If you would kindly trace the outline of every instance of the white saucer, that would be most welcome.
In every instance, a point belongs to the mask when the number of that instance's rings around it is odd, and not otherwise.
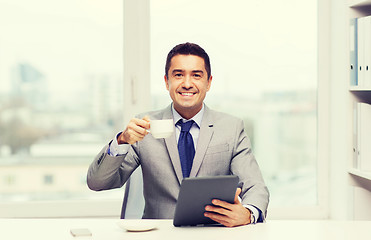
[[[130,232],[142,232],[149,231],[153,230],[157,228],[157,224],[152,220],[142,219],[124,219],[126,220],[121,220],[118,222],[117,223],[119,227]]]

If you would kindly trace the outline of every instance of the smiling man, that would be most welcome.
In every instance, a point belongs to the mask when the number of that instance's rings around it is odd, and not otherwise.
[[[212,79],[209,56],[199,45],[191,43],[184,43],[176,46],[169,52],[166,63],[164,79],[171,98],[173,102],[165,109],[141,114],[131,120],[123,131],[116,135],[114,139],[102,149],[88,169],[87,183],[90,189],[98,191],[122,187],[136,168],[141,165],[143,180],[143,190],[145,201],[145,206],[143,218],[173,219],[181,181],[187,177],[227,175],[238,175],[241,187],[236,190],[235,200],[233,204],[218,200],[213,200],[213,205],[205,206],[205,216],[226,226],[231,227],[260,222],[265,220],[269,198],[269,193],[263,179],[258,165],[252,152],[250,141],[244,130],[243,121],[235,117],[209,109],[204,103],[206,93],[210,90]],[[173,119],[175,132],[172,136],[164,139],[155,139],[149,132],[151,120],[157,119]]]
[[[205,69],[204,59],[195,55],[187,55],[179,54],[171,58],[169,69],[166,72],[165,79],[167,90],[168,90],[173,101],[173,105],[175,109],[180,115],[186,119],[190,119],[191,118],[201,111],[203,105],[203,101],[206,96],[206,92],[210,89],[212,78]]]

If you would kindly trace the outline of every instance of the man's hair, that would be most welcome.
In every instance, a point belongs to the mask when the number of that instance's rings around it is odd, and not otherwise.
[[[204,59],[204,63],[207,74],[209,79],[211,75],[211,71],[210,60],[208,55],[205,50],[198,45],[193,43],[186,42],[186,43],[181,44],[177,45],[168,53],[165,68],[165,72],[167,79],[168,77],[168,72],[170,68],[172,58],[177,55],[193,55],[198,56]]]

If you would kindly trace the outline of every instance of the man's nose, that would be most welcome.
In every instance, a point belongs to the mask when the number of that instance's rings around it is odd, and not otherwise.
[[[192,81],[191,77],[187,75],[188,76],[185,76],[183,83],[183,87],[187,89],[191,88],[192,86]]]

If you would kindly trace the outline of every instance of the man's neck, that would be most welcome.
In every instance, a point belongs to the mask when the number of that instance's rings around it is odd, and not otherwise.
[[[190,109],[186,109],[186,111],[179,111],[179,110],[175,108],[174,103],[172,107],[174,112],[174,109],[182,118],[188,120],[195,117],[196,115],[201,113],[205,107],[203,103],[201,107],[199,110],[195,111],[191,111]]]
[[[181,117],[187,120],[188,120],[192,118],[197,114],[203,109],[204,104],[202,104],[201,108],[197,109],[179,109],[175,106],[173,105],[174,108]]]

